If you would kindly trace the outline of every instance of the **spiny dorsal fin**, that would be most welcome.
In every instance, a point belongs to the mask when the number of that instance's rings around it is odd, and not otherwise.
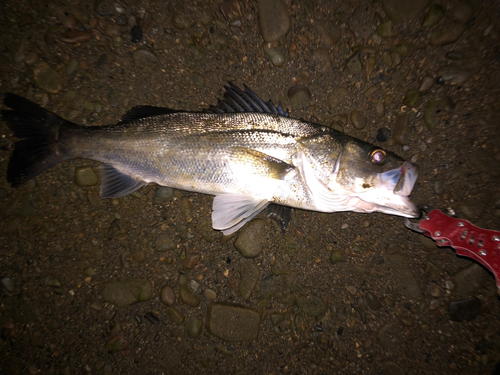
[[[242,90],[231,82],[229,82],[229,86],[225,86],[226,91],[224,94],[223,99],[219,99],[217,106],[211,106],[203,112],[216,114],[223,113],[252,112],[276,114],[289,117],[288,112],[283,110],[281,103],[276,107],[272,101],[265,102],[252,90],[244,84],[244,91]]]
[[[132,121],[144,118],[161,115],[182,112],[187,112],[182,110],[177,110],[163,107],[159,107],[146,105],[140,105],[132,108],[123,116],[121,121],[124,122]]]

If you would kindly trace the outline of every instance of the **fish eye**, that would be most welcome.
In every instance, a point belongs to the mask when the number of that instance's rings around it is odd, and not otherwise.
[[[384,163],[384,162],[386,158],[386,152],[382,149],[373,149],[369,154],[370,158],[372,162],[373,163],[378,165]]]

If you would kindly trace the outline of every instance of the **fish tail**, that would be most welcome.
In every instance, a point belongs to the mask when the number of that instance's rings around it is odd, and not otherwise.
[[[15,149],[10,159],[7,171],[7,179],[13,187],[18,186],[48,169],[71,157],[66,149],[60,145],[60,130],[65,127],[75,127],[76,125],[45,109],[27,99],[11,93],[7,93],[4,98],[4,104],[12,109],[0,111],[3,119],[19,141],[15,143]]]

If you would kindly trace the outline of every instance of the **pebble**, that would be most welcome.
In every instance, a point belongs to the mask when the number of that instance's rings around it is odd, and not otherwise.
[[[285,63],[285,55],[283,52],[284,50],[279,47],[273,47],[268,43],[264,43],[263,45],[263,49],[265,53],[268,57],[274,66],[280,67],[281,66]]]
[[[445,8],[441,5],[437,4],[433,4],[429,9],[428,13],[426,15],[422,24],[422,29],[426,29],[430,28],[439,23],[444,16],[445,12]]]
[[[234,247],[238,250],[243,257],[248,258],[253,258],[257,256],[261,253],[263,246],[263,242],[266,236],[266,221],[262,219],[254,219],[249,223],[244,226],[240,231],[234,243]]]
[[[147,312],[144,314],[144,318],[150,322],[152,324],[157,325],[161,322],[160,321],[156,315],[152,312]]]
[[[1,280],[2,286],[9,292],[10,292],[14,291],[15,287],[15,281],[8,277],[3,277]]]
[[[466,1],[461,1],[454,5],[451,10],[452,15],[456,20],[460,22],[465,23],[471,19],[473,17],[474,13],[472,6]]]
[[[203,324],[202,320],[195,316],[190,316],[187,321],[186,324],[186,331],[191,338],[196,339],[200,336],[202,330]]]
[[[68,79],[75,77],[78,70],[79,64],[77,60],[75,59],[71,59],[67,65],[66,68],[66,75]]]
[[[421,93],[429,91],[434,85],[435,83],[435,79],[431,77],[426,75],[422,79],[419,86],[418,91],[423,92]]]
[[[341,28],[336,25],[332,23],[322,20],[318,20],[315,25],[318,30],[320,36],[320,40],[327,48],[331,48],[337,44],[341,38]]]
[[[176,247],[175,243],[169,234],[164,233],[160,233],[156,238],[155,243],[155,250],[158,252],[163,252],[167,251],[174,250]]]
[[[110,351],[117,352],[122,351],[128,348],[130,344],[126,341],[124,337],[120,336],[115,336],[106,341],[105,346],[106,349]]]
[[[391,133],[390,129],[384,128],[379,128],[377,133],[376,138],[377,141],[382,143],[387,141],[390,137],[391,135]]]
[[[187,253],[185,258],[182,263],[183,267],[189,270],[193,268],[197,265],[201,258],[201,255],[198,253]]]
[[[324,315],[327,311],[328,307],[321,297],[313,296],[309,296],[307,297],[300,297],[295,300],[295,302],[302,312],[306,315],[314,317],[320,317]]]
[[[187,304],[192,307],[196,307],[200,305],[200,300],[198,296],[193,293],[187,286],[181,286],[179,290],[179,297],[181,301]]]
[[[342,253],[342,252],[338,247],[334,248],[331,254],[330,259],[331,264],[337,264],[335,263],[345,262],[345,258]]]
[[[328,103],[328,106],[330,110],[337,111],[340,104],[344,102],[348,97],[349,93],[347,89],[345,87],[341,87],[335,89],[329,94],[327,99]]]
[[[134,51],[132,55],[134,62],[139,65],[148,65],[153,63],[157,63],[158,59],[154,53],[146,49],[139,49],[135,51]]]
[[[381,308],[382,306],[381,302],[371,293],[369,291],[366,296],[367,303],[370,309],[371,309],[374,311],[375,311]]]
[[[249,299],[254,288],[257,282],[260,275],[259,269],[251,263],[247,263],[244,267],[241,272],[241,277],[239,285],[239,292],[241,296],[245,301]]]
[[[175,293],[172,287],[168,285],[164,285],[160,292],[160,301],[164,304],[170,306],[171,306],[175,303],[176,297]]]
[[[291,22],[285,2],[281,0],[260,0],[258,3],[258,15],[261,34],[263,38],[266,42],[272,42],[277,40],[288,33],[291,25]]]
[[[168,316],[172,321],[173,322],[177,324],[181,324],[185,321],[185,317],[183,313],[171,307],[167,307],[166,310]]]
[[[376,109],[376,116],[379,117],[383,117],[385,113],[385,103],[383,99],[379,99],[377,102]]]
[[[126,307],[138,302],[150,300],[153,296],[153,288],[150,282],[145,280],[131,278],[126,280],[111,279],[105,283],[101,291],[101,295],[104,300],[119,307]]]
[[[405,145],[409,144],[410,138],[410,130],[409,115],[410,114],[406,113],[399,116],[396,122],[394,133],[393,137],[396,142],[401,145]]]
[[[354,127],[359,130],[364,128],[365,127],[367,123],[367,119],[364,115],[360,110],[356,109],[352,111],[350,115],[350,119]]]
[[[275,313],[270,315],[271,323],[272,321],[273,326],[276,326],[283,322],[285,319],[285,315],[280,313]]]
[[[142,40],[143,34],[141,27],[140,27],[137,25],[133,26],[130,33],[131,35],[131,42],[134,43],[138,43]]]
[[[306,108],[309,106],[311,99],[311,94],[307,87],[302,84],[298,83],[290,88],[287,95],[291,105],[295,107],[302,108]]]
[[[180,30],[184,30],[188,28],[191,24],[191,21],[187,15],[178,11],[177,11],[172,14],[172,24],[176,29]]]
[[[442,98],[435,98],[428,100],[425,104],[423,114],[424,122],[428,130],[432,131],[438,127],[444,106]]]
[[[160,186],[156,189],[154,196],[154,199],[159,202],[165,202],[169,200],[173,197],[174,193],[172,188]]]
[[[481,301],[476,297],[472,297],[467,299],[456,301],[450,302],[448,309],[449,314],[452,321],[462,322],[463,321],[470,321],[474,319],[481,314]]]
[[[481,290],[482,290],[489,277],[489,273],[480,266],[478,264],[472,263],[471,265],[464,268],[455,273],[453,280],[456,286],[453,294],[459,298],[469,297],[473,296]]]
[[[393,28],[393,22],[390,20],[380,24],[377,29],[377,34],[382,37],[385,38],[391,37],[397,35],[397,34]]]
[[[357,75],[362,73],[363,69],[363,67],[359,57],[359,53],[356,53],[348,59],[346,63],[346,69],[352,74]]]
[[[82,168],[77,168],[75,171],[74,178],[75,184],[79,186],[93,186],[97,184],[98,182],[98,177],[97,175],[91,167],[80,167]]]
[[[91,38],[91,34],[82,31],[76,30],[66,31],[61,37],[61,40],[66,43],[73,44],[79,43],[83,43],[90,40]]]
[[[218,297],[217,296],[216,292],[211,289],[206,289],[204,292],[205,297],[209,300],[214,300]]]
[[[223,340],[240,342],[241,341],[250,341],[255,339],[258,335],[260,327],[260,317],[259,312],[236,305],[225,303],[211,303],[208,308],[207,315],[206,326],[210,333]]]
[[[412,89],[411,89],[407,91],[403,100],[403,103],[409,107],[412,108],[418,107],[421,104],[422,100],[422,95],[420,91]]]
[[[323,48],[317,48],[314,52],[312,56],[312,60],[315,64],[315,71],[318,72],[323,73],[331,70],[332,69],[332,65],[330,57],[330,55],[327,49]]]
[[[465,30],[465,24],[455,22],[448,25],[441,30],[437,32],[430,37],[430,43],[435,46],[441,46],[453,43],[457,41],[461,37]]]
[[[409,0],[383,0],[382,5],[384,10],[391,20],[398,22],[403,21],[411,20],[416,18],[420,16],[430,3],[430,0],[423,0],[419,1]]]
[[[446,58],[457,61],[462,59],[464,58],[464,54],[460,52],[458,52],[452,51],[445,54]]]
[[[470,78],[471,74],[470,70],[453,65],[449,65],[439,69],[437,72],[437,76],[441,78],[445,82],[449,83],[453,85],[463,84]]]
[[[54,70],[51,69],[48,63],[44,62],[41,62],[33,68],[34,79],[36,83],[41,89],[47,93],[52,94],[56,94],[60,92],[63,84],[63,80],[60,74]]]

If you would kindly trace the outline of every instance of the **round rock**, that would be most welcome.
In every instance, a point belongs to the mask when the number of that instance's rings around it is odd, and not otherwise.
[[[286,34],[290,28],[291,23],[286,4],[281,0],[260,0],[258,3],[258,8],[259,24],[262,37],[267,42],[272,42],[277,40]]]

